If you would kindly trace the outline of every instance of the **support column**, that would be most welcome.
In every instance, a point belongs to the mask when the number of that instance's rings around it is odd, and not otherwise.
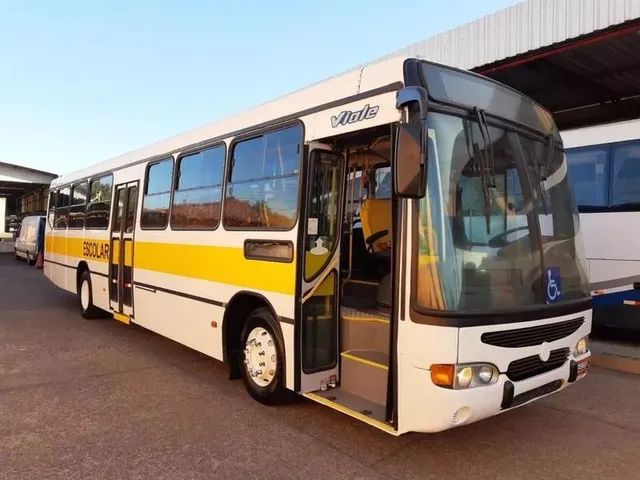
[[[0,236],[4,236],[3,234],[7,233],[6,230],[6,198],[0,198]]]

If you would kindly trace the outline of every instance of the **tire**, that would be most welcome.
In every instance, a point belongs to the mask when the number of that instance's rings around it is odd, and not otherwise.
[[[26,263],[29,267],[30,266],[35,264],[35,262],[31,257],[30,253],[27,250],[26,257]]]
[[[101,310],[96,307],[93,303],[91,278],[88,270],[84,270],[81,274],[78,286],[78,291],[77,293],[81,314],[85,319],[91,319],[100,317]]]
[[[244,385],[251,397],[261,403],[269,405],[282,403],[286,400],[287,392],[284,386],[284,351],[273,326],[276,325],[275,320],[269,310],[265,308],[252,311],[246,321],[240,337],[240,345],[238,349],[238,360]]]

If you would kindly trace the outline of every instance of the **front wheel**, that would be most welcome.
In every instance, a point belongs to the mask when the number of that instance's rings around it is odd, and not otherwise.
[[[93,304],[91,279],[89,271],[86,270],[81,273],[78,289],[78,295],[80,308],[82,316],[86,319],[90,319],[97,318],[100,314],[101,311]]]
[[[239,363],[241,368],[243,382],[250,395],[256,400],[265,404],[274,404],[283,402],[286,395],[284,384],[283,366],[284,362],[283,349],[273,328],[275,320],[268,309],[258,309],[251,313],[242,331],[239,352]]]

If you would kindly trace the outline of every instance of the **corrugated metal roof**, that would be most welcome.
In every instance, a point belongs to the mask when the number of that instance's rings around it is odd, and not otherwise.
[[[545,47],[623,23],[640,17],[640,0],[528,0],[511,7],[486,16],[472,22],[423,40],[385,57],[400,55],[414,56],[465,69],[472,69]]]

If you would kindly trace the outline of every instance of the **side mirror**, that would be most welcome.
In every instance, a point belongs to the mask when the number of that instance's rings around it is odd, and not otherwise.
[[[409,86],[398,91],[396,99],[396,108],[400,110],[406,108],[408,113],[408,122],[398,126],[394,156],[394,189],[397,196],[405,198],[422,198],[426,192],[427,154],[426,148],[424,127],[427,114],[428,97],[425,89],[421,87]]]
[[[426,165],[427,160],[423,137],[423,124],[420,122],[413,122],[399,125],[396,137],[396,144],[393,169],[394,171],[394,189],[397,196],[405,198],[420,198],[424,196],[426,192],[426,174],[427,170]]]

